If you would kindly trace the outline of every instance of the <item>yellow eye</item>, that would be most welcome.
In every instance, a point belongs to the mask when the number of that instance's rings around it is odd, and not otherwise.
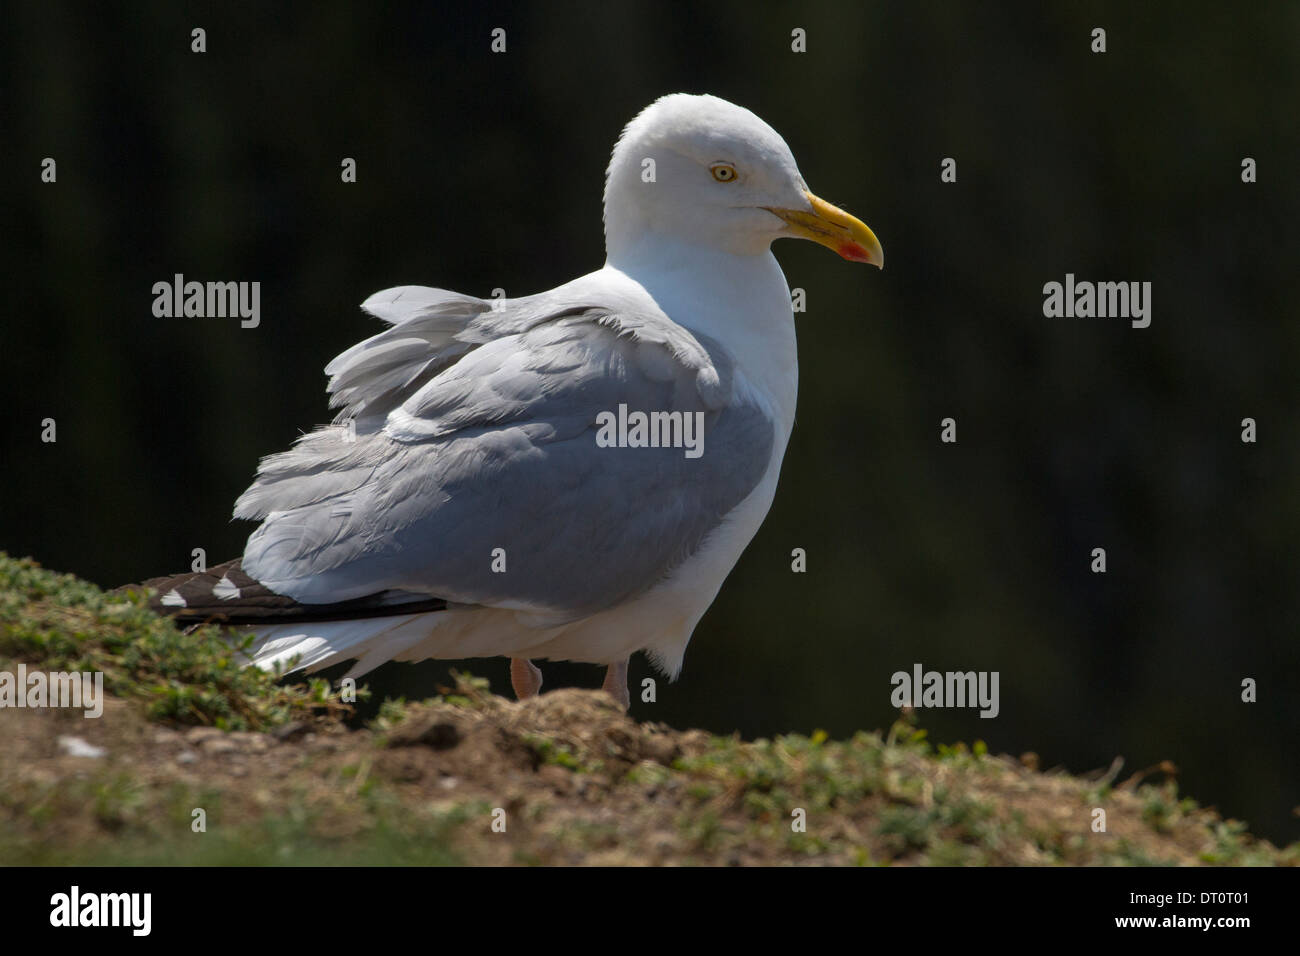
[[[737,173],[735,167],[728,163],[718,163],[711,166],[711,171],[714,179],[719,182],[729,182],[734,181],[737,177]]]

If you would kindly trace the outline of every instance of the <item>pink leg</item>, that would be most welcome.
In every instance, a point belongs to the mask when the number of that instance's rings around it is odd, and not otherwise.
[[[522,700],[535,696],[539,691],[542,684],[542,673],[531,661],[523,658],[510,658],[510,678],[517,699]]]
[[[628,710],[630,703],[630,698],[627,684],[628,658],[608,666],[602,688],[611,695],[624,711]]]

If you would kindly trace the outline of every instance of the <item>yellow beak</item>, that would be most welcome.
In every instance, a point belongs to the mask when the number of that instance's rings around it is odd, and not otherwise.
[[[865,262],[883,269],[883,250],[877,238],[867,225],[852,215],[825,201],[810,192],[805,192],[812,210],[800,210],[766,207],[790,226],[792,235],[811,240],[832,249],[847,260]]]

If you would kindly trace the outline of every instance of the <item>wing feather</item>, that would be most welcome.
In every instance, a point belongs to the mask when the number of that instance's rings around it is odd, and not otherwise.
[[[327,366],[335,399],[358,418],[355,430],[336,424],[306,435],[289,451],[264,460],[255,483],[238,501],[235,516],[266,518],[249,539],[242,567],[272,590],[306,604],[345,601],[392,589],[454,602],[542,611],[558,620],[584,616],[643,592],[684,561],[758,484],[771,461],[775,427],[765,412],[744,398],[729,354],[716,342],[693,335],[649,306],[613,297],[612,306],[581,305],[592,298],[577,288],[496,304],[435,290],[405,288],[368,299],[367,308],[393,326],[341,355]],[[670,413],[704,422],[704,454],[689,458],[682,447],[601,447],[597,442],[600,412],[616,413],[621,405],[632,411]]]

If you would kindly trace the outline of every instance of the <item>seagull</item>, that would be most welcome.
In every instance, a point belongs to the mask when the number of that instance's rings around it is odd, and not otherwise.
[[[538,694],[543,680],[535,659],[568,660],[606,665],[603,688],[626,710],[628,657],[639,650],[671,680],[678,676],[691,634],[770,509],[795,415],[798,372],[791,293],[770,245],[782,236],[811,239],[849,260],[883,267],[882,245],[863,222],[810,192],[784,139],[754,113],[715,96],[678,93],[655,100],[625,127],[612,152],[604,192],[605,265],[550,291],[511,299],[484,299],[437,288],[405,286],[374,293],[361,307],[389,327],[336,356],[325,368],[335,419],[261,462],[254,482],[235,503],[234,517],[260,521],[241,558],[203,571],[149,580],[154,606],[186,623],[217,622],[255,635],[248,660],[266,670],[314,671],[350,659],[354,678],[388,661],[508,656],[511,682],[519,700]]]

